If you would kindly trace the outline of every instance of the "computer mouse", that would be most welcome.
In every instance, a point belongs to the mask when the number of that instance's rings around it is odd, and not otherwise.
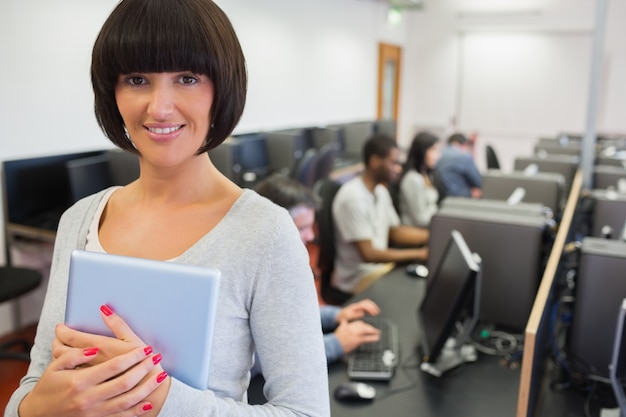
[[[376,395],[376,391],[374,387],[368,384],[361,382],[345,382],[338,385],[334,391],[334,396],[338,401],[347,402],[365,402],[372,401]]]
[[[416,263],[412,263],[408,265],[407,264],[406,270],[407,274],[414,277],[421,278],[427,278],[429,273],[428,269],[425,265]]]

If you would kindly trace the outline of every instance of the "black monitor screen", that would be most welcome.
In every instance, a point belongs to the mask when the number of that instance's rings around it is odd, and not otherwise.
[[[5,218],[7,222],[49,230],[55,230],[62,212],[70,206],[72,202],[71,193],[66,166],[66,162],[73,159],[99,155],[103,151],[86,152],[13,160],[3,162],[3,187],[5,203]]]
[[[66,164],[72,199],[75,202],[82,198],[100,191],[113,185],[109,165],[109,155],[106,153],[101,155],[77,159],[69,161]]]
[[[250,172],[261,173],[267,171],[269,168],[269,161],[265,137],[259,134],[249,134],[235,137],[240,148],[240,163],[242,172]]]
[[[344,150],[345,154],[357,157],[361,157],[362,153],[362,149],[366,141],[371,137],[374,132],[374,122],[355,122],[353,123],[348,123],[344,125]]]
[[[421,330],[423,357],[424,362],[435,362],[448,338],[452,335],[455,323],[460,319],[461,314],[473,299],[475,283],[479,267],[461,234],[457,231],[453,230],[444,252],[434,272],[429,279],[429,285],[425,296],[418,310],[418,323]]]

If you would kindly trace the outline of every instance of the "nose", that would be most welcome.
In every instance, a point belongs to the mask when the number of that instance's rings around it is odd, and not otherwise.
[[[149,97],[148,110],[149,115],[156,120],[166,120],[170,114],[171,115],[174,109],[174,95],[171,87],[169,87],[163,83],[158,82],[153,84]]]

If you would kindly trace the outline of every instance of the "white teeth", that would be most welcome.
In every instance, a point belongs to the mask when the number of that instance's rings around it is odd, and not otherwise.
[[[180,126],[176,127],[160,128],[148,128],[149,131],[153,133],[160,134],[167,134],[171,133],[180,129]]]

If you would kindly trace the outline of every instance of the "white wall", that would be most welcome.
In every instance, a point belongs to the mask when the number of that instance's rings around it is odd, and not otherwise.
[[[401,25],[393,27],[386,22],[386,6],[382,0],[217,0],[234,22],[247,58],[250,81],[247,106],[236,132],[330,123],[373,118],[376,112],[377,44],[382,41],[403,47],[399,126],[399,142],[407,144],[417,129],[427,127],[444,134],[455,128],[478,132],[479,144],[493,143],[504,167],[511,167],[514,155],[529,153],[538,135],[553,135],[562,130],[582,131],[585,127],[595,0],[427,0],[423,11],[404,11]],[[24,0],[0,2],[0,160],[111,147],[98,129],[92,110],[92,96],[89,78],[90,51],[99,28],[118,0]],[[626,133],[626,27],[626,1],[610,0],[606,31],[604,69],[597,129]],[[0,306],[0,335],[3,331],[7,308]],[[475,14],[503,6],[510,8],[495,14]],[[479,146],[476,156],[480,167],[484,165],[483,147]],[[524,7],[533,13],[517,15],[510,9]],[[0,258],[4,253],[4,241],[0,241]]]
[[[535,140],[541,136],[553,136],[562,131],[583,133],[586,128],[593,34],[596,2],[591,0],[566,1],[560,0],[511,0],[506,2],[491,0],[450,0],[439,2],[428,2],[425,11],[414,15],[409,25],[410,32],[407,52],[413,62],[412,99],[403,104],[403,115],[410,114],[412,120],[403,127],[409,131],[424,127],[446,132],[457,129],[478,134],[477,162],[484,169],[484,145],[489,143],[494,146],[505,169],[511,169],[514,156],[531,152]],[[626,28],[622,24],[626,15],[626,6],[623,1],[611,0],[609,4],[606,26],[603,76],[598,113],[598,131],[609,133],[626,133],[626,57],[625,48]]]

